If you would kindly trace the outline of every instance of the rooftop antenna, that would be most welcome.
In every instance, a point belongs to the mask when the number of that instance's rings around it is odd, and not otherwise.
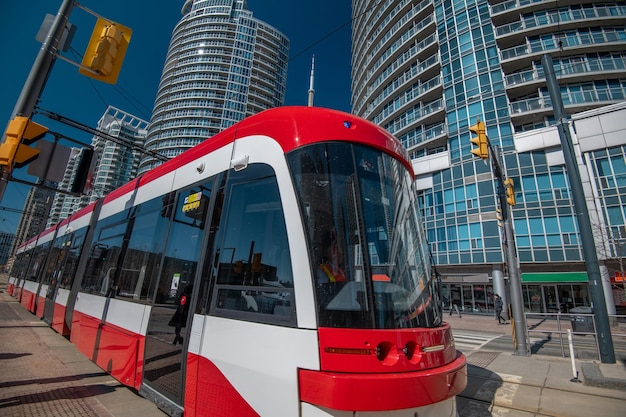
[[[312,57],[312,63],[310,77],[310,84],[308,92],[308,106],[311,107],[313,106],[314,90],[314,67],[315,63],[314,58],[314,54]]]

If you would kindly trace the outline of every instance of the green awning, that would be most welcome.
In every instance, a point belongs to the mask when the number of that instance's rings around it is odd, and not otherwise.
[[[546,273],[521,273],[521,279],[523,283],[534,283],[532,282],[542,283],[557,282],[555,283],[564,282],[588,282],[588,276],[586,272],[550,272]]]

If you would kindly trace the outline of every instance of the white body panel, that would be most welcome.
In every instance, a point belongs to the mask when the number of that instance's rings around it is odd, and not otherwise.
[[[82,293],[78,293],[74,310],[81,313],[98,319],[102,318],[103,313],[105,304],[106,298],[90,294]]]
[[[101,220],[106,218],[110,216],[123,211],[132,203],[132,199],[135,193],[133,189],[133,191],[129,192],[124,195],[118,197],[112,201],[108,201],[104,204],[102,206],[98,219]]]
[[[146,335],[147,330],[147,326],[150,310],[149,306],[142,304],[130,302],[118,299],[111,299],[109,307],[107,311],[106,322],[117,326],[123,328],[136,334]]]
[[[210,360],[225,376],[235,389],[251,406],[261,416],[299,416],[297,369],[301,368],[310,369],[319,369],[319,360],[317,332],[313,330],[298,329],[213,317],[194,316],[194,329],[198,330],[195,324],[203,325],[200,352],[193,352],[190,343],[190,351]],[[280,397],[284,401],[268,401],[268,398],[276,398],[276,392],[281,393]]]
[[[41,297],[46,297],[46,294],[48,290],[49,286],[48,284],[42,284],[40,288],[39,289],[38,296]]]
[[[231,157],[234,144],[230,144],[201,157],[177,169],[175,175],[173,186],[174,189],[180,189],[217,174],[229,170]]]
[[[31,292],[33,294],[37,294],[37,289],[39,284],[36,282],[25,280],[23,286],[23,290]]]
[[[60,305],[66,308],[69,297],[70,291],[66,289],[59,288],[57,291],[56,300],[55,298],[55,303]]]
[[[45,235],[41,235],[38,239],[37,241],[37,245],[39,245],[52,241],[55,236],[55,234],[54,230],[49,230]]]
[[[88,226],[91,220],[93,213],[89,213],[89,214],[84,215],[76,219],[72,219],[70,222],[69,227],[69,231],[75,231]]]
[[[174,173],[169,173],[155,180],[148,183],[137,190],[137,194],[135,198],[134,203],[136,205],[149,201],[157,197],[161,197],[172,190],[172,185],[174,178]]]

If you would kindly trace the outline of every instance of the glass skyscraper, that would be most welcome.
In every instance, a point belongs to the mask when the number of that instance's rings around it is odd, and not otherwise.
[[[574,306],[589,305],[584,261],[568,176],[555,127],[541,56],[551,54],[567,114],[571,116],[575,144],[585,185],[589,211],[597,233],[596,243],[608,302],[612,298],[610,280],[617,270],[613,260],[626,256],[621,244],[605,245],[625,238],[626,175],[624,110],[619,103],[626,99],[626,3],[618,2],[518,0],[502,1],[469,0],[353,0],[352,112],[373,121],[397,136],[409,151],[418,180],[423,215],[432,254],[443,277],[448,299],[457,299],[466,311],[490,311],[496,278],[507,274],[498,215],[497,184],[492,174],[492,163],[473,156],[469,128],[479,119],[485,123],[491,144],[496,148],[507,177],[514,180],[517,204],[511,209],[527,311],[565,311]],[[590,120],[618,127],[599,129],[596,137],[577,137],[574,126],[585,126]]]
[[[289,41],[282,33],[254,17],[244,0],[187,0],[182,9],[183,17],[174,29],[166,59],[149,128],[146,148],[167,157],[173,157],[194,146],[246,117],[266,109],[283,105],[286,87],[287,65]],[[157,165],[159,161],[148,156],[141,161],[140,174]]]
[[[109,106],[98,122],[97,130],[111,137],[93,136],[91,143],[95,159],[93,175],[90,188],[87,195],[79,196],[57,193],[54,198],[47,223],[47,227],[56,224],[90,203],[105,196],[109,193],[137,176],[138,169],[143,153],[139,151],[143,146],[146,138],[148,122],[122,110]],[[78,168],[77,164],[80,148],[73,148],[71,157],[66,168],[64,177],[58,187],[68,191],[77,173]]]

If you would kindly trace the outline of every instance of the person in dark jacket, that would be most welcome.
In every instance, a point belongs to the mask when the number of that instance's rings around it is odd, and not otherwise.
[[[498,294],[494,294],[494,306],[496,318],[498,320],[498,324],[507,324],[506,319],[501,316],[503,309],[503,303],[502,299]]]
[[[186,325],[188,315],[190,299],[192,288],[190,285],[187,285],[184,290],[182,295],[179,298],[177,302],[177,308],[173,316],[168,324],[175,328],[175,337],[173,343],[175,346],[178,343],[183,344],[183,338],[181,334],[182,327],[185,327]]]

